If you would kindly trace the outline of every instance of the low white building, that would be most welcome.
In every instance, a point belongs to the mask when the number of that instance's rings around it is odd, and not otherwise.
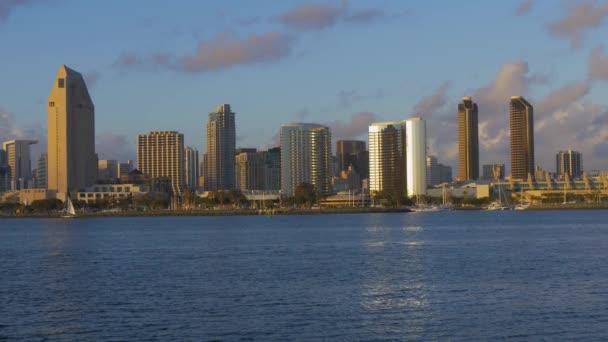
[[[87,203],[93,203],[100,200],[108,200],[112,198],[127,198],[130,196],[142,196],[150,192],[149,186],[145,184],[96,184],[87,188],[83,191],[77,193],[77,200],[86,202]]]

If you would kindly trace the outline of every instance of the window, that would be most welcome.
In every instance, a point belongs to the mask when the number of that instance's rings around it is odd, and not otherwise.
[[[58,87],[61,88],[65,88],[65,79],[63,78],[59,78],[58,81]]]
[[[54,107],[55,105],[55,103],[53,102],[49,102],[49,107]]]

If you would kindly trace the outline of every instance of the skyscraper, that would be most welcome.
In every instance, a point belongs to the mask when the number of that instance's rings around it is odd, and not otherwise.
[[[369,161],[369,188],[372,195],[378,194],[391,195],[396,195],[400,197],[407,197],[406,182],[406,125],[405,121],[400,121],[396,122],[387,122],[373,123],[369,126],[368,131]]]
[[[37,161],[36,175],[36,188],[42,189],[46,189],[47,187],[47,153],[42,153]]]
[[[6,157],[11,176],[10,183],[11,190],[16,190],[27,189],[29,186],[28,182],[32,179],[31,168],[30,145],[37,143],[39,141],[31,140],[11,140],[3,143],[3,149],[6,153]]]
[[[235,156],[236,142],[235,119],[235,113],[232,112],[229,104],[222,104],[215,109],[209,114],[207,126],[207,149],[205,177],[205,188],[208,190],[229,190],[234,188],[235,174]]]
[[[406,126],[406,185],[407,193],[408,197],[412,197],[422,195],[426,195],[427,184],[426,177],[426,121],[420,118],[414,118],[405,120]]]
[[[329,128],[318,124],[298,123],[292,123],[290,124],[282,125],[280,129],[281,151],[281,187],[283,195],[288,196],[292,196],[295,192],[296,187],[303,183],[308,183],[313,185],[316,191],[317,195],[328,195],[331,190],[331,134]]]
[[[478,107],[476,103],[472,101],[472,97],[463,97],[462,102],[458,104],[458,137],[459,159],[459,180],[477,180],[479,177],[479,154],[478,131]]]
[[[582,154],[579,152],[571,150],[565,151],[559,151],[556,156],[556,174],[564,178],[567,173],[571,179],[576,178],[580,178],[582,175],[583,164],[582,161]]]
[[[139,171],[153,179],[168,177],[171,181],[171,187],[174,194],[181,194],[184,188],[184,135],[175,131],[159,131],[146,134],[139,134],[137,142],[137,160]]]
[[[534,141],[533,108],[531,104],[521,96],[512,96],[510,102],[510,134],[511,156],[511,177],[514,179],[527,179],[529,174],[533,176],[534,170]]]
[[[348,171],[350,164],[360,176],[367,170],[360,170],[362,164],[358,160],[360,157],[362,152],[366,152],[366,144],[364,141],[350,140],[338,140],[336,143],[336,158],[338,165],[338,174],[343,171]]]
[[[198,187],[199,169],[199,151],[189,146],[185,147],[184,154],[184,169],[185,185],[189,190],[194,190]]]
[[[48,161],[47,176],[48,188],[64,194],[70,191],[76,191],[91,185],[95,182],[97,171],[97,162],[95,152],[95,137],[94,106],[83,78],[81,74],[63,65],[59,69],[48,99]]]
[[[276,147],[267,150],[267,151],[258,152],[261,156],[263,162],[264,172],[264,183],[263,190],[277,191],[281,189],[281,155],[281,151],[280,147]]]

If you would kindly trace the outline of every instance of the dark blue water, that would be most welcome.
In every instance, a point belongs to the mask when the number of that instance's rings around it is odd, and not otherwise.
[[[296,341],[319,340],[339,341],[426,340],[607,340],[608,332],[608,211],[566,211],[562,212],[449,212],[443,213],[257,217],[129,218],[58,220],[0,220],[0,339],[47,340],[157,340]]]

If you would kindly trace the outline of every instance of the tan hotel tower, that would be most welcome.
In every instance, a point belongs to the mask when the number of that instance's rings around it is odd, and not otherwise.
[[[97,168],[97,164],[95,152],[95,139],[94,106],[82,75],[62,64],[59,70],[48,99],[48,115],[47,119],[48,139],[48,189],[55,190],[60,194],[65,194],[71,191],[77,191],[95,183]]]

